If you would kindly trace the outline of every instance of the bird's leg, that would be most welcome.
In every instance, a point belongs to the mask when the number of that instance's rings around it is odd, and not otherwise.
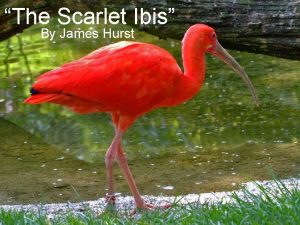
[[[121,140],[123,134],[130,125],[134,122],[135,118],[123,117],[119,117],[115,116],[114,115],[113,120],[116,125],[116,133],[120,139],[115,143],[119,143],[118,144],[115,157],[116,157],[118,163],[126,179],[130,189],[133,195],[136,205],[137,208],[142,209],[152,209],[156,208],[153,205],[145,203],[142,197],[139,192],[127,162],[127,159],[124,151],[122,147]],[[168,205],[164,205],[159,208],[166,208],[170,207],[169,203]],[[136,208],[133,212],[133,215],[136,211]]]
[[[139,192],[128,165],[127,160],[125,153],[122,148],[121,143],[120,143],[117,151],[116,158],[121,169],[128,183],[130,189],[132,193],[137,207],[140,208],[149,208],[151,207],[147,207]],[[153,208],[152,206],[151,208]]]
[[[171,205],[170,203],[166,203],[156,207],[154,205],[147,203],[145,203],[139,192],[128,165],[126,156],[120,142],[120,144],[117,151],[116,158],[123,173],[127,181],[134,198],[136,205],[136,209],[133,210],[131,214],[135,214],[138,208],[139,209],[144,209],[153,210],[156,208],[166,209],[171,207]]]
[[[113,140],[110,146],[105,155],[105,160],[107,177],[108,187],[108,192],[106,196],[106,202],[110,204],[115,204],[114,185],[113,173],[113,169],[114,161],[115,161],[118,147],[120,145],[122,134],[116,130],[114,139]]]

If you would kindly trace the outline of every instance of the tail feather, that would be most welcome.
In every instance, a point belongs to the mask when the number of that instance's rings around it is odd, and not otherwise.
[[[74,97],[75,96],[71,96],[60,94],[47,94],[42,93],[38,94],[34,94],[24,100],[24,103],[31,104],[53,103],[56,104],[63,105],[76,112],[84,114],[89,113],[101,112],[108,111],[99,103],[90,101]]]
[[[61,95],[59,94],[35,94],[33,95],[32,95],[26,99],[25,98],[24,103],[31,104],[39,104],[49,102],[54,102],[60,98],[61,98]]]

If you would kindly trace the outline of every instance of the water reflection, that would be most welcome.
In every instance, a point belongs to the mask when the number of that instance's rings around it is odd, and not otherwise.
[[[280,177],[293,176],[299,173],[300,155],[299,149],[300,127],[300,81],[298,75],[300,71],[299,61],[291,61],[265,56],[232,51],[232,55],[244,66],[258,91],[261,101],[261,108],[256,108],[243,82],[219,60],[207,56],[208,65],[206,82],[201,91],[194,99],[178,107],[162,109],[150,113],[138,120],[126,135],[124,142],[131,166],[142,192],[146,194],[181,194],[234,189],[242,182],[252,179],[265,179],[270,177],[271,167]],[[28,94],[32,79],[41,73],[54,68],[65,62],[76,59],[99,47],[118,40],[61,39],[51,42],[40,38],[40,28],[36,26],[28,29],[22,34],[0,44],[0,85],[0,114],[7,120],[1,120],[0,127],[3,132],[0,138],[1,143],[7,143],[0,147],[1,175],[0,192],[1,202],[34,202],[35,200],[54,201],[78,200],[74,187],[82,199],[92,199],[105,193],[105,178],[103,160],[104,153],[112,138],[113,132],[109,116],[104,114],[86,115],[77,115],[61,107],[53,105],[32,106],[24,105],[23,100]],[[136,32],[137,40],[154,43],[167,49],[180,61],[180,41],[162,40],[141,32]],[[120,171],[116,174],[117,190],[123,193],[130,193]],[[81,29],[97,29],[97,27],[82,26]],[[44,144],[41,139],[52,145]],[[52,27],[58,29],[53,22]],[[30,132],[32,136],[20,128]],[[16,126],[6,121],[12,121]],[[10,130],[9,136],[5,130]]]

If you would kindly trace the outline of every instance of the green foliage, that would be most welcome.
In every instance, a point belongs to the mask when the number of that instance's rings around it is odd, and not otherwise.
[[[49,224],[45,215],[41,214],[35,214],[31,212],[27,212],[19,211],[21,212],[15,211],[6,211],[2,209],[0,211],[0,224],[3,225],[17,225],[15,224],[22,225],[30,225]]]

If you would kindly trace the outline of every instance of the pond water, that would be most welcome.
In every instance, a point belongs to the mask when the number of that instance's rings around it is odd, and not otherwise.
[[[236,51],[229,51],[245,69],[256,87],[262,106],[257,108],[242,80],[218,59],[207,56],[206,83],[198,94],[190,101],[178,107],[160,109],[150,113],[139,119],[123,138],[130,166],[142,194],[172,195],[236,189],[243,182],[257,179],[261,180],[271,178],[273,173],[282,178],[299,175],[300,171],[300,65],[299,61],[294,61]],[[77,115],[62,107],[48,104],[35,106],[23,104],[23,100],[29,95],[29,89],[35,77],[66,62],[76,59],[99,47],[120,40],[116,39],[57,39],[53,42],[40,38],[40,26],[34,26],[0,44],[0,204],[76,201],[93,199],[103,196],[106,192],[104,156],[113,136],[113,129],[109,116],[105,114]],[[156,37],[136,30],[135,37],[138,41],[154,43],[170,51],[178,60],[181,66],[181,42],[174,40],[160,40]],[[122,175],[116,166],[116,190],[124,195],[131,194]],[[102,29],[100,27],[80,26],[82,30]],[[48,28],[62,29],[53,21]],[[77,29],[69,25],[67,29]],[[120,29],[119,25],[112,29]],[[131,29],[129,26],[121,29]]]

